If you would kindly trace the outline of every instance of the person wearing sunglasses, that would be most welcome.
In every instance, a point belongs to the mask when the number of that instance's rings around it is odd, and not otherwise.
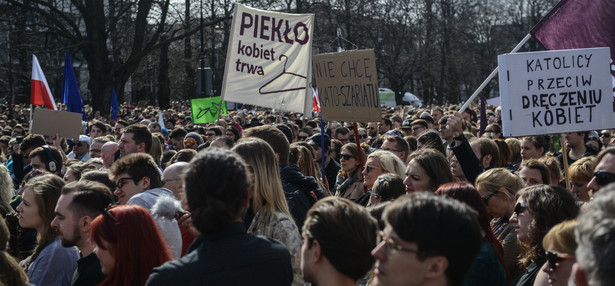
[[[542,247],[546,250],[545,254],[547,261],[541,269],[548,277],[548,284],[551,286],[567,286],[569,278],[571,274],[573,265],[576,261],[575,252],[577,245],[574,232],[578,224],[578,220],[567,220],[556,225],[546,234],[542,241]]]
[[[184,147],[187,148],[196,150],[198,146],[204,143],[204,140],[198,133],[194,132],[188,132],[184,138]]]
[[[77,159],[83,162],[87,162],[90,158],[90,150],[91,140],[89,136],[84,135],[80,135],[78,141],[73,145],[73,149],[72,150],[67,156],[68,159]]]
[[[377,178],[381,175],[387,173],[392,173],[402,178],[405,178],[405,165],[401,159],[393,153],[389,151],[377,150],[369,154],[362,172],[364,185],[368,190],[372,189]]]
[[[518,191],[524,187],[523,181],[515,174],[504,168],[494,168],[486,171],[479,175],[476,180],[475,185],[485,205],[489,216],[493,218],[491,222],[491,229],[496,237],[502,245],[504,253],[504,261],[508,268],[508,283],[521,274],[521,269],[518,264],[517,260],[520,250],[516,234],[514,231],[514,224],[509,223],[509,219],[512,215],[514,211],[516,201],[515,197]]]
[[[474,211],[467,205],[454,199],[444,196],[439,196],[429,192],[418,192],[398,198],[385,209],[383,216],[385,227],[380,236],[380,243],[371,251],[376,260],[374,267],[374,277],[369,285],[380,285],[384,286],[399,285],[462,285],[464,278],[480,248],[481,240],[481,232],[479,223]],[[454,232],[454,238],[450,237]]]
[[[342,146],[339,157],[340,157],[340,163],[341,169],[336,179],[335,188],[333,192],[336,196],[356,201],[364,192],[363,179],[361,175],[360,163],[358,149],[356,143],[349,143]],[[363,161],[365,161],[366,149],[362,150]]]
[[[594,171],[593,176],[587,185],[587,187],[595,193],[599,191],[603,187],[611,183],[615,182],[615,147],[610,147],[601,151],[596,158],[597,163]]]
[[[599,136],[601,142],[604,148],[606,148],[611,142],[612,135],[611,134],[611,130],[607,129],[600,131]]]
[[[95,244],[93,251],[100,261],[101,272],[108,276],[98,285],[144,285],[149,276],[154,268],[161,265],[165,262],[171,260],[170,252],[159,231],[154,220],[148,211],[142,207],[137,205],[116,206],[110,204],[91,224],[90,240]]]
[[[514,228],[518,239],[522,246],[522,251],[519,262],[525,271],[515,280],[512,285],[521,286],[532,286],[537,278],[539,283],[546,281],[544,276],[537,277],[543,264],[547,261],[544,249],[542,243],[543,238],[552,227],[561,222],[567,220],[574,219],[578,213],[578,207],[571,193],[563,188],[556,185],[538,185],[524,188],[519,191],[516,196],[516,204],[510,222],[515,225]]]

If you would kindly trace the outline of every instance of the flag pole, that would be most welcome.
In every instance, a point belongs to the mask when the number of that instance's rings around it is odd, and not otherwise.
[[[459,110],[459,113],[463,113],[468,107],[470,104],[476,97],[497,74],[498,72],[498,67],[496,67],[491,73],[482,83],[478,88],[470,97]],[[513,49],[510,53],[515,53],[531,38],[531,34],[528,33]]]

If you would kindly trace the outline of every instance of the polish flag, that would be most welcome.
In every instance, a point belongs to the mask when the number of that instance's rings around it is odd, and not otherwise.
[[[33,55],[32,71],[31,88],[31,104],[36,105],[43,105],[50,109],[57,110],[57,107],[53,98],[47,82],[39,63],[35,55]]]
[[[317,112],[321,112],[319,99],[318,92],[316,89],[312,88],[313,94],[313,110]]]

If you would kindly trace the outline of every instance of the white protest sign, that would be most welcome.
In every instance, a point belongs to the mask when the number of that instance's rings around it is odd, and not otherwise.
[[[272,12],[250,8],[240,4],[236,4],[232,24],[222,89],[222,100],[267,107],[282,111],[291,111],[307,113],[311,110],[311,89],[309,88],[311,79],[311,50],[314,18],[314,14],[292,14]]]
[[[519,136],[607,129],[615,127],[614,116],[614,101],[612,93],[613,88],[610,71],[610,48],[582,49],[506,54],[498,56],[500,93],[501,97],[503,132],[504,136]]]

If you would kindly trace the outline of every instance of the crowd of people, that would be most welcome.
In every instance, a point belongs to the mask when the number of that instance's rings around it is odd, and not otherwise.
[[[515,285],[519,286],[574,285],[582,286],[615,285],[615,274],[610,270],[615,260],[615,141],[613,129],[511,138],[503,138],[499,108],[489,106],[482,124],[472,107],[459,114],[457,106],[383,107],[381,122],[328,122],[294,113],[242,107],[208,124],[193,124],[185,102],[174,102],[171,109],[122,105],[117,122],[90,111],[78,139],[30,133],[27,108],[14,106],[11,113],[0,117],[0,285],[468,285]]]

